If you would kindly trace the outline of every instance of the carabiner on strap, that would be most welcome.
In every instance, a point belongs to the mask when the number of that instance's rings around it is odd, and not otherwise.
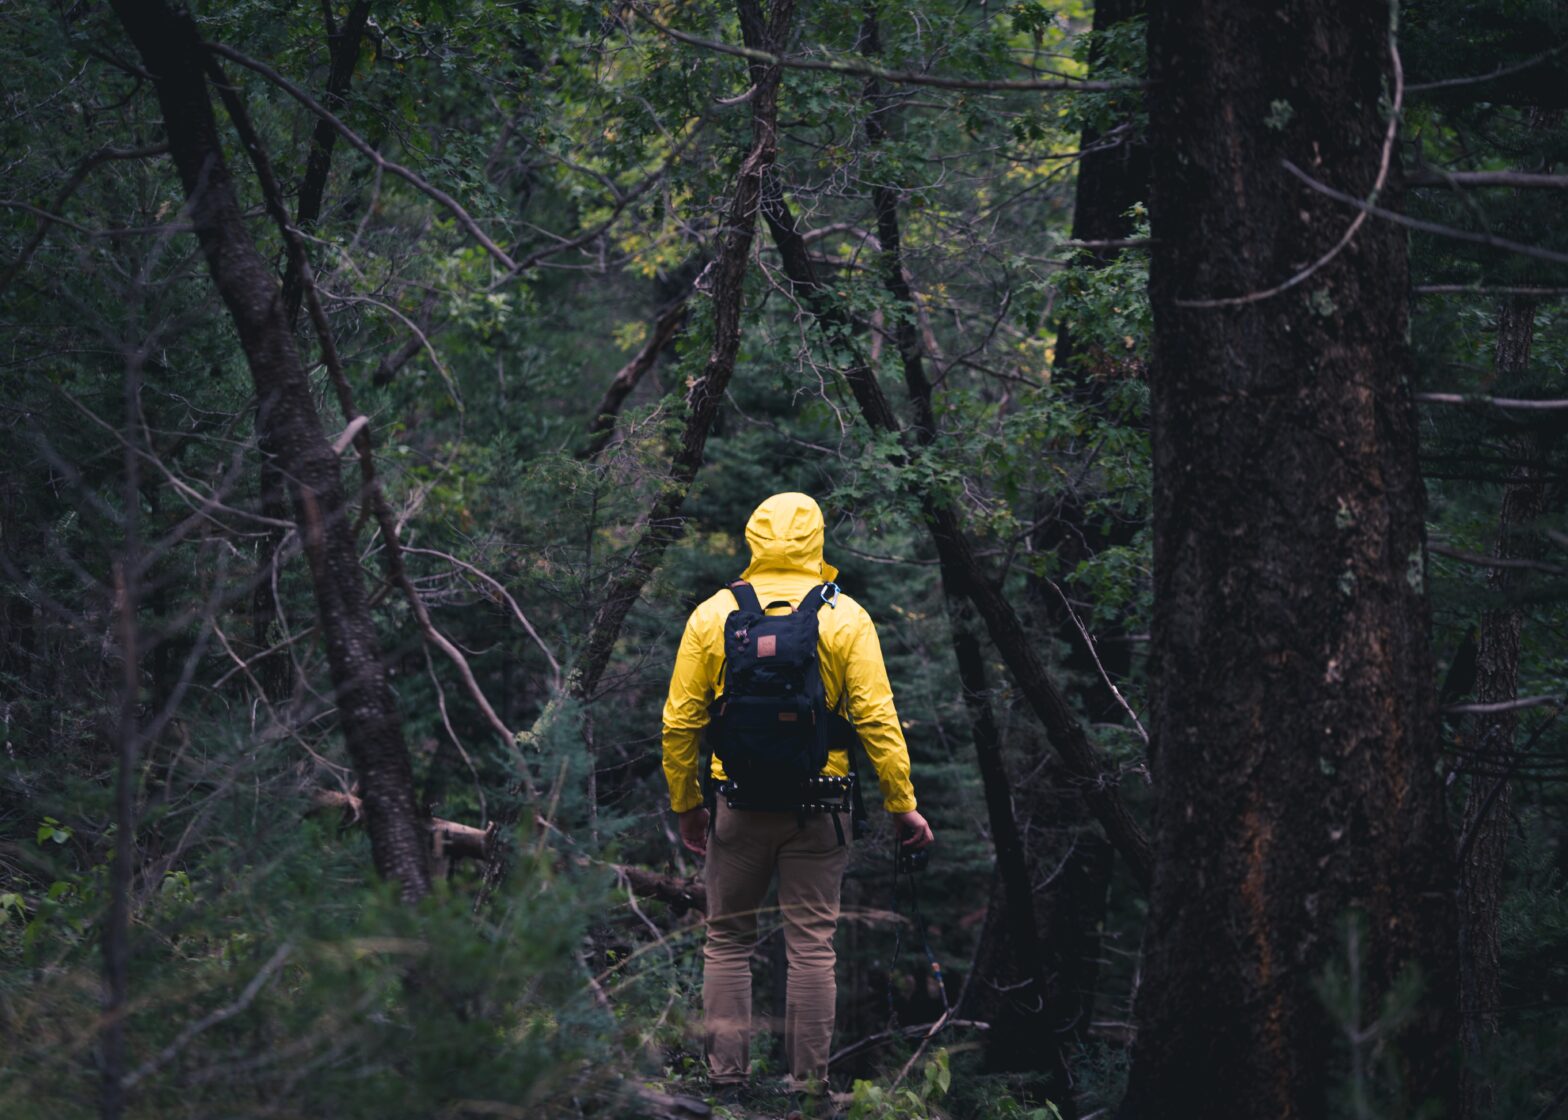
[[[836,583],[831,581],[824,584],[819,593],[822,600],[825,603],[831,608],[836,610],[836,599],[840,593],[840,589]]]

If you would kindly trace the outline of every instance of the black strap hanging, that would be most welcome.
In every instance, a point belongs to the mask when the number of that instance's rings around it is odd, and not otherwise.
[[[926,867],[925,851],[905,850],[902,844],[903,838],[895,826],[893,835],[894,861],[892,912],[896,915],[900,913],[899,902],[901,877],[907,877],[911,915],[909,920],[919,933],[923,951],[943,1005],[944,1012],[950,1014],[952,1010],[941,965],[932,950],[919,900],[917,874]],[[903,923],[898,923],[890,969],[897,967],[903,940]],[[887,990],[889,1021],[896,1020],[891,982]]]

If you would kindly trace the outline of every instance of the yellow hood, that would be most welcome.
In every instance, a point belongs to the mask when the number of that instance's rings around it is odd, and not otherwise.
[[[839,570],[823,560],[824,520],[820,508],[810,496],[799,493],[781,493],[768,498],[754,512],[746,525],[746,537],[753,559],[740,578],[749,580],[759,571],[798,571],[828,582],[836,579]]]

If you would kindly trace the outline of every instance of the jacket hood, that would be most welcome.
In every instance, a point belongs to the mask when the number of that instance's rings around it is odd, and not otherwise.
[[[823,560],[824,518],[818,505],[810,496],[800,493],[781,493],[768,498],[752,514],[746,526],[746,538],[752,554],[751,562],[740,578],[749,580],[760,571],[788,571],[804,573],[828,582],[836,579],[839,570]]]

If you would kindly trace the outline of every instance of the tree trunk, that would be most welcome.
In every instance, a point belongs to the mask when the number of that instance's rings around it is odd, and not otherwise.
[[[1132,236],[1135,224],[1126,211],[1149,196],[1149,153],[1146,138],[1135,130],[1143,91],[1129,90],[1115,96],[1117,123],[1107,134],[1091,126],[1081,131],[1071,237],[1078,242],[1122,241]],[[1100,674],[1097,657],[1110,675],[1124,677],[1132,667],[1131,645],[1119,641],[1092,650],[1055,589],[1044,581],[1030,579],[1032,596],[1067,653],[1060,664],[1076,697],[1091,720],[1122,720],[1121,707]],[[1140,526],[1136,522],[1119,520],[1103,526],[1103,518],[1089,516],[1077,494],[1070,490],[1046,498],[1056,508],[1034,536],[1034,549],[1058,556],[1058,571],[1067,571],[1104,548],[1129,545]],[[1068,318],[1059,322],[1052,369],[1068,374],[1057,383],[1096,409],[1103,406],[1107,384],[1139,375],[1138,364],[1122,354],[1083,353]],[[1146,13],[1146,0],[1098,0],[1093,11],[1094,41],[1089,60],[1091,78],[1104,78],[1102,41],[1116,26]],[[1124,250],[1112,246],[1087,249],[1085,267],[1101,268],[1115,261]]]
[[[115,845],[109,872],[109,906],[101,934],[105,982],[100,1048],[100,1115],[103,1120],[117,1120],[124,1115],[126,1100],[123,1078],[126,1072],[125,1019],[128,1012],[130,965],[131,893],[135,875],[137,774],[141,743],[140,710],[141,675],[137,618],[140,596],[141,541],[140,508],[140,438],[132,418],[137,414],[140,390],[142,354],[127,357],[124,390],[126,432],[123,451],[123,548],[114,569],[114,601],[112,614],[118,630],[118,650],[121,662],[121,690],[118,715],[112,734],[116,746]]]
[[[1459,871],[1460,1002],[1464,1064],[1461,1074],[1462,1117],[1490,1117],[1493,1095],[1480,1067],[1488,1043],[1498,1035],[1501,942],[1499,924],[1511,797],[1507,773],[1512,764],[1518,714],[1510,711],[1477,715],[1471,738],[1476,750],[1473,762],[1482,771],[1472,777],[1464,810]],[[1490,570],[1487,587],[1500,601],[1482,613],[1476,661],[1476,700],[1483,704],[1517,699],[1523,611],[1515,598],[1528,572],[1517,568],[1497,567]],[[1494,555],[1501,559],[1529,558],[1539,552],[1532,540],[1532,524],[1546,511],[1548,481],[1537,462],[1542,458],[1539,435],[1522,435],[1509,439],[1507,456],[1519,461],[1503,491]],[[1535,301],[1516,297],[1503,302],[1498,316],[1495,361],[1500,389],[1528,372],[1533,338]]]
[[[757,90],[752,100],[752,145],[740,169],[713,267],[708,274],[714,309],[714,339],[704,373],[688,394],[688,419],[671,464],[670,479],[646,519],[646,529],[608,589],[592,624],[589,638],[568,685],[577,698],[588,698],[596,688],[625,618],[669,546],[684,534],[684,522],[679,513],[703,460],[706,440],[732,374],[739,346],[743,287],[763,187],[777,152],[776,120],[782,67],[751,63],[751,79]],[[765,18],[758,0],[738,0],[740,23],[747,48],[774,53],[783,49],[795,0],[774,0]]]
[[[340,114],[358,61],[362,37],[370,14],[371,0],[357,0],[340,25],[327,27],[330,59],[328,78],[322,102],[329,111]],[[305,172],[300,185],[295,224],[300,230],[309,230],[320,217],[333,151],[338,138],[338,131],[326,120],[318,119],[314,128]],[[297,322],[304,292],[304,276],[292,258],[287,266],[283,280],[283,298],[288,320],[291,325]],[[324,5],[327,21],[332,20],[332,6]]]
[[[244,226],[210,104],[200,38],[189,14],[153,0],[115,0],[114,9],[153,77],[171,150],[189,199],[190,214],[216,287],[233,319],[258,393],[258,425],[263,448],[287,480],[295,522],[307,555],[345,741],[360,783],[376,869],[399,884],[404,899],[415,900],[429,891],[428,854],[395,696],[389,687],[363,585],[337,459],[324,435],[278,285]]]
[[[1149,152],[1146,138],[1136,133],[1136,103],[1142,99],[1142,91],[1130,90],[1116,96],[1117,124],[1109,135],[1090,125],[1081,132],[1074,199],[1072,239],[1082,242],[1117,241],[1130,237],[1135,223],[1125,215],[1136,203],[1148,201]],[[1099,39],[1120,24],[1146,13],[1147,0],[1097,0],[1093,8],[1092,31],[1096,39],[1089,58],[1090,78],[1101,78],[1103,49]],[[1071,370],[1078,355],[1070,324],[1064,322],[1059,328],[1052,366],[1059,370]],[[1096,268],[1118,258],[1122,249],[1107,247],[1087,250]]]
[[[756,92],[752,99],[752,144],[739,170],[707,286],[714,305],[713,341],[703,376],[695,381],[688,394],[686,423],[671,462],[670,476],[646,517],[643,533],[606,589],[582,651],[568,676],[565,689],[573,701],[590,701],[608,663],[624,621],[669,547],[684,535],[683,505],[703,461],[706,442],[732,374],[739,349],[743,288],[760,199],[777,150],[776,123],[782,68],[754,63],[749,67]],[[737,0],[741,26],[747,47],[776,54],[786,40],[795,0],[774,0],[765,18],[757,0]],[[487,864],[475,909],[484,905],[506,874],[506,844],[501,843]],[[558,717],[562,707],[553,701],[535,722],[528,738],[537,738]],[[516,810],[503,810],[503,825],[515,824]]]
[[[369,0],[358,0],[340,26],[328,28],[330,66],[324,101],[329,109],[340,111],[353,74],[370,8]],[[300,230],[312,227],[320,215],[333,150],[339,134],[325,119],[316,121],[305,173],[301,182],[295,224]],[[278,529],[269,527],[263,537],[259,568],[263,574],[253,590],[251,604],[252,639],[258,651],[270,648],[267,638],[276,608],[270,571],[284,537]],[[288,503],[283,479],[270,455],[262,459],[260,479],[262,513],[276,520],[286,519]],[[270,697],[281,698],[288,690],[291,660],[273,657],[256,666],[258,681]],[[286,318],[291,328],[296,326],[304,291],[303,276],[291,254],[282,282]],[[329,4],[325,10],[330,21],[332,12]]]
[[[657,363],[661,355],[672,345],[689,316],[689,289],[669,303],[658,312],[647,340],[637,353],[612,378],[601,400],[594,410],[588,429],[588,442],[576,456],[582,460],[593,460],[614,437],[616,419],[624,402],[644,377]]]
[[[1153,864],[1148,841],[1116,793],[1114,776],[1108,773],[1081,724],[1046,669],[1033,638],[1012,607],[987,576],[952,507],[938,503],[928,492],[916,493],[943,568],[963,577],[961,583],[1001,656],[1045,728],[1051,744],[1063,760],[1072,783],[1140,883],[1147,885]],[[764,194],[762,206],[787,276],[804,298],[830,342],[858,355],[849,318],[817,278],[803,238],[781,193],[775,189]],[[905,435],[870,366],[858,356],[843,371],[867,425],[875,431]]]
[[[1293,179],[1280,165],[1286,159],[1332,186],[1365,197],[1379,179],[1394,79],[1388,7],[1301,0],[1285,7],[1217,0],[1191,10],[1155,5],[1149,29],[1153,155],[1151,295],[1156,323],[1152,413],[1155,557],[1153,759],[1157,795],[1156,868],[1125,1116],[1322,1117],[1338,1093],[1371,1094],[1395,1080],[1409,1100],[1453,1107],[1453,858],[1442,810],[1416,420],[1409,384],[1406,238],[1393,224],[1364,221],[1349,248],[1279,295],[1261,296],[1330,252],[1357,214]],[[1421,990],[1400,1030],[1385,1007],[1401,977],[1419,975]],[[1371,1072],[1371,1041],[1358,1034],[1376,1021],[1387,1032],[1399,1066]],[[1332,964],[1343,982],[1318,989]]]
[[[1009,1070],[1039,1070],[1047,1076],[1046,1091],[1068,1120],[1077,1115],[1067,1068],[1068,1049],[1078,1041],[1074,1028],[1080,1016],[1062,1006],[1062,995],[1077,996],[1077,985],[1057,974],[1048,986],[1047,970],[1059,955],[1044,946],[1036,922],[1033,884],[1014,807],[1013,791],[991,702],[991,688],[980,638],[969,611],[965,576],[949,553],[941,558],[940,574],[962,694],[968,712],[995,853],[999,892],[993,892],[992,906],[1001,905],[1001,921],[987,923],[987,933],[1005,943],[1006,952],[987,955],[992,964],[1005,966],[986,977],[1009,990],[998,993],[993,1024],[985,1043],[991,1066]],[[884,287],[894,303],[889,316],[914,416],[911,432],[916,443],[929,446],[937,435],[931,383],[925,372],[915,301],[903,259],[898,186],[878,177],[871,187]],[[866,134],[873,151],[884,142],[893,121],[878,78],[866,82]],[[875,7],[867,6],[858,50],[873,58],[881,53]],[[1063,1031],[1063,1012],[1070,1021]]]

